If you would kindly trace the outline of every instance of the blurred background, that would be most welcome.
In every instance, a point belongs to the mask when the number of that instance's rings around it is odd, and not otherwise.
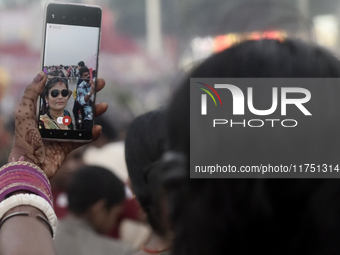
[[[81,1],[74,0],[71,2],[101,5],[103,11],[102,36],[99,69],[99,76],[105,78],[107,85],[104,93],[99,94],[98,101],[107,101],[110,105],[110,109],[106,116],[119,132],[123,132],[130,121],[137,115],[164,105],[183,74],[200,61],[214,52],[220,51],[244,39],[272,38],[282,40],[288,36],[319,43],[337,54],[339,49],[339,26],[340,2],[335,0],[251,0],[174,0],[170,1],[160,0],[89,0]],[[10,125],[14,107],[26,86],[40,69],[40,58],[43,29],[43,13],[46,0],[0,0],[0,116],[6,126]]]
[[[192,68],[213,53],[221,51],[246,39],[258,40],[263,38],[283,40],[288,37],[295,38],[326,47],[334,54],[338,56],[340,49],[339,31],[340,1],[336,0],[174,0],[74,0],[71,2],[101,5],[103,12],[101,46],[98,75],[106,80],[106,86],[103,92],[98,94],[97,102],[106,101],[109,105],[109,111],[102,117],[107,122],[103,135],[108,140],[97,142],[96,147],[83,149],[69,158],[53,180],[52,186],[55,199],[55,209],[66,210],[68,205],[64,194],[66,182],[80,161],[89,164],[98,164],[114,170],[126,184],[127,176],[124,155],[124,144],[118,141],[122,140],[127,126],[138,115],[165,105],[181,79]],[[24,89],[41,69],[40,57],[42,45],[44,7],[50,0],[0,0],[0,164],[6,164],[14,131],[14,109],[23,93]],[[63,43],[68,44],[68,37]],[[59,211],[58,217],[62,217]]]

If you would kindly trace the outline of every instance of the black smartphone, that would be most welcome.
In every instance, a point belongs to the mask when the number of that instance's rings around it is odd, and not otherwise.
[[[94,109],[96,94],[96,84],[98,72],[98,61],[100,42],[102,12],[99,6],[62,3],[50,3],[45,7],[44,43],[42,57],[42,69],[48,76],[45,88],[38,101],[38,125],[42,138],[46,139],[64,141],[88,141],[92,140],[92,129],[94,121]]]

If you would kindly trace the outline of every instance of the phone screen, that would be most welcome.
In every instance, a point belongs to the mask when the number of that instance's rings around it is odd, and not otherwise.
[[[58,139],[87,140],[91,140],[91,136],[94,119],[95,89],[96,85],[100,36],[101,10],[97,7],[93,7],[80,5],[58,4],[51,4],[47,6],[46,14],[45,35],[43,57],[43,70],[48,76],[45,89],[40,98],[38,125],[43,138]]]

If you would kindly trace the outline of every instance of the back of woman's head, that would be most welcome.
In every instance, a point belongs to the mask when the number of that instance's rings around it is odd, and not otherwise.
[[[149,112],[140,116],[133,121],[128,129],[125,141],[125,155],[127,167],[133,190],[138,200],[148,217],[148,220],[151,226],[157,233],[161,235],[165,234],[164,224],[162,221],[160,203],[160,184],[161,169],[157,165],[164,151],[165,138],[164,119],[164,111],[162,110]]]
[[[227,78],[231,77],[240,78],[257,78],[261,77],[268,78],[301,78],[310,77],[321,78],[332,77],[336,78],[340,77],[340,63],[338,59],[330,53],[318,47],[307,45],[299,41],[287,40],[282,42],[275,40],[262,40],[260,41],[247,41],[214,55],[206,60],[193,70],[181,84],[175,93],[168,109],[170,119],[167,124],[170,147],[185,150],[185,154],[189,154],[189,128],[190,78]]]
[[[246,254],[257,251],[263,254],[295,254],[299,253],[328,254],[338,254],[340,247],[336,239],[340,237],[339,222],[340,207],[336,201],[340,193],[340,183],[336,180],[281,180],[259,179],[189,179],[190,135],[189,110],[190,86],[190,78],[226,78],[231,77],[240,78],[244,77],[251,78],[265,77],[278,78],[289,77],[296,78],[313,77],[317,78],[328,77],[340,77],[340,62],[333,55],[322,49],[295,41],[285,41],[266,40],[262,41],[248,41],[210,57],[194,70],[177,90],[168,108],[167,134],[170,150],[180,154],[187,159],[181,169],[167,168],[164,175],[174,177],[177,173],[178,179],[167,185],[170,202],[170,213],[175,230],[176,237],[174,247],[174,254],[210,254],[233,253]],[[274,153],[268,152],[268,157],[275,157]],[[238,146],[230,142],[229,147]],[[283,137],[274,137],[281,141]],[[199,147],[204,150],[204,143]],[[240,141],[247,138],[239,137]],[[226,137],[219,137],[227,141]],[[246,158],[251,155],[242,155]]]

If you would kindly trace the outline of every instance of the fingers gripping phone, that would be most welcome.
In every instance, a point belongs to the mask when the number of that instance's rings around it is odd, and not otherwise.
[[[38,101],[38,126],[43,139],[66,141],[88,141],[92,140],[92,129],[94,121],[94,109],[96,93],[96,83],[100,40],[101,20],[102,12],[99,6],[71,4],[67,3],[51,3],[46,6],[45,12],[44,39],[44,44],[42,56],[42,70],[47,74],[47,80],[44,91],[41,95]]]

